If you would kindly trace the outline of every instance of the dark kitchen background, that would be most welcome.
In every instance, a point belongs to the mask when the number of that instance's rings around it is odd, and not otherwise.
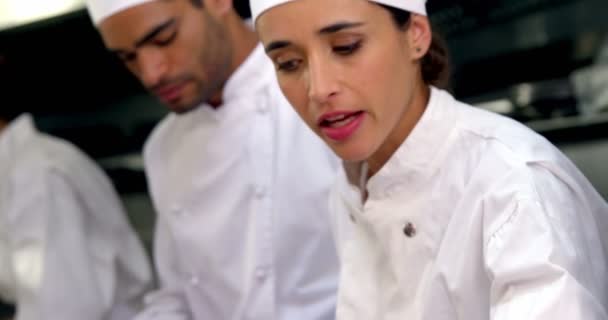
[[[539,132],[556,144],[580,167],[604,197],[608,198],[608,170],[604,169],[608,154],[608,0],[429,0],[428,5],[431,19],[436,27],[445,37],[450,48],[453,67],[452,91],[460,100],[513,117]],[[71,141],[97,160],[112,178],[123,199],[132,222],[146,243],[150,245],[154,221],[154,212],[148,197],[140,153],[143,143],[153,127],[166,113],[165,108],[144,92],[138,83],[104,47],[80,0],[65,1],[1,0],[0,5],[0,50],[12,58],[10,62],[20,72],[11,89],[20,94],[16,101],[8,101],[0,96],[0,103],[17,103],[35,116],[38,125],[42,130]],[[235,1],[239,12],[248,16],[247,1]]]

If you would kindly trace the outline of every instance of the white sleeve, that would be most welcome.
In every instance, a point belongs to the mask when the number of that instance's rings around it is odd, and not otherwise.
[[[505,221],[490,237],[485,250],[486,267],[492,281],[491,290],[491,320],[522,320],[527,319],[544,320],[567,319],[603,320],[608,319],[606,311],[606,287],[608,283],[608,275],[604,272],[597,272],[605,268],[598,265],[604,263],[600,245],[587,240],[583,233],[588,230],[579,229],[576,219],[568,220],[578,212],[555,212],[534,199],[520,199],[512,205]]]
[[[15,277],[11,266],[12,255],[8,236],[4,228],[5,223],[4,222],[3,216],[0,216],[0,223],[3,223],[0,227],[0,315],[2,312],[2,303],[14,304],[15,300],[16,290]]]
[[[180,277],[178,262],[175,252],[174,242],[165,218],[159,213],[155,229],[154,251],[155,263],[159,279],[160,289],[147,295],[145,299],[145,309],[134,320],[188,320],[192,319],[189,307],[185,297],[183,277]]]
[[[15,197],[9,210],[9,222],[11,238],[12,265],[16,280],[17,311],[16,320],[36,320],[50,318],[68,320],[104,320],[111,306],[105,305],[99,285],[113,277],[112,268],[107,268],[105,273],[99,272],[91,255],[87,238],[87,228],[94,227],[85,223],[87,209],[77,192],[63,176],[50,170],[36,174],[31,174],[16,181]]]

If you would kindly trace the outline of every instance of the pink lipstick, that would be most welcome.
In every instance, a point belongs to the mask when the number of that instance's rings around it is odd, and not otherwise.
[[[322,115],[319,119],[318,123],[324,135],[333,140],[338,141],[344,141],[353,135],[361,125],[365,115],[363,111],[358,111],[356,112],[333,112]]]

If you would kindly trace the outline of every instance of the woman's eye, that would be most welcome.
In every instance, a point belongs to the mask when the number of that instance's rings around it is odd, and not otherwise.
[[[294,71],[298,68],[299,64],[299,61],[294,59],[290,60],[289,60],[282,62],[277,62],[277,69],[280,71],[286,71],[284,72]]]
[[[178,32],[174,31],[169,36],[165,37],[161,37],[157,38],[154,42],[156,42],[154,43],[160,46],[165,46],[171,44],[176,37]]]
[[[348,55],[353,53],[358,50],[361,46],[361,41],[357,41],[346,45],[334,46],[333,48],[334,52],[335,52],[341,55]]]

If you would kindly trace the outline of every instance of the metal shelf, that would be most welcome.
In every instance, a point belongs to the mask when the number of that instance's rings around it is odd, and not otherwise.
[[[436,20],[440,31],[445,34],[452,53],[452,57],[455,64],[460,65],[487,58],[545,46],[560,40],[576,38],[588,32],[608,32],[608,22],[605,15],[608,10],[608,1],[602,0],[535,0],[521,1],[508,0],[497,2],[503,4],[493,8],[480,9],[473,15],[466,15],[466,7],[460,9],[461,15],[457,9],[450,9],[446,12],[439,10],[436,17],[431,16],[431,20]],[[504,4],[514,2],[509,6]],[[451,10],[457,13],[449,13]]]

